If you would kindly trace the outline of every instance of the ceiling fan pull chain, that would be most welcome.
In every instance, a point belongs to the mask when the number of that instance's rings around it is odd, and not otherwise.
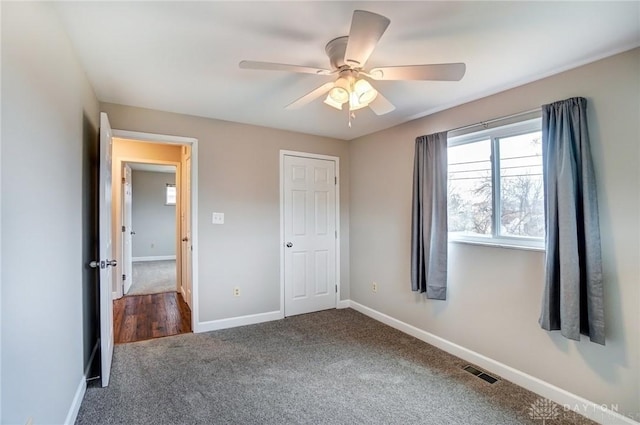
[[[350,129],[352,126],[352,119],[355,119],[355,116],[354,111],[353,113],[349,107],[348,112],[348,125]]]

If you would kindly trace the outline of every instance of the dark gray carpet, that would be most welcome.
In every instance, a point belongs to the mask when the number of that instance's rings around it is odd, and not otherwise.
[[[132,285],[126,295],[134,295],[153,294],[165,292],[176,292],[176,260],[167,260],[165,261],[157,261],[133,262],[132,279]]]
[[[352,309],[327,311],[288,318],[279,321],[201,334],[186,334],[116,346],[110,386],[104,389],[93,386],[88,387],[76,424],[367,424],[429,424],[440,425],[541,424],[543,420],[532,418],[530,408],[539,397],[503,379],[492,385],[461,369],[467,363],[440,350],[373,320]],[[547,421],[548,425],[593,424],[575,413],[558,410],[559,417]]]

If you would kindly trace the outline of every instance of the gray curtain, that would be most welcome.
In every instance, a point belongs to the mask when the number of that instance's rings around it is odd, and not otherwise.
[[[412,224],[411,277],[413,291],[426,292],[427,298],[442,300],[446,300],[447,274],[447,244],[448,240],[447,215],[447,131],[435,134],[417,137],[415,147],[413,194]]]
[[[563,336],[578,341],[581,333],[589,336],[592,341],[604,345],[605,340],[601,251],[595,176],[590,151],[586,115],[586,98],[572,98],[542,106],[542,120],[543,165],[546,225],[546,249],[545,282],[541,315],[539,322],[542,328],[548,330],[560,330]]]

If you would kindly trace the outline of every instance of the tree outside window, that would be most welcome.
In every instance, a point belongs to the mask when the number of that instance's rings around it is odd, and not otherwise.
[[[544,200],[542,170],[542,146],[538,120],[521,125],[484,131],[455,138],[448,150],[448,214],[449,232],[451,239],[473,242],[505,243],[510,245],[542,247],[544,242]]]

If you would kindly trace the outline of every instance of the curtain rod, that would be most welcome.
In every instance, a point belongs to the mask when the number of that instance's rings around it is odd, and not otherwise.
[[[506,116],[492,119],[483,121],[477,123],[456,128],[450,130],[447,132],[454,132],[461,131],[479,126],[487,128],[489,124],[525,115],[531,114],[535,112],[541,112],[541,107],[521,112]]]

